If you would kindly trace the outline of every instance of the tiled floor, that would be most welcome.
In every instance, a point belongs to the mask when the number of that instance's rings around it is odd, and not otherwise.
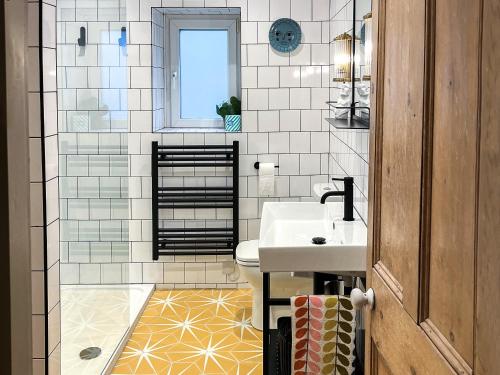
[[[237,375],[253,375],[262,374],[262,334],[251,326],[251,289],[214,289],[192,290],[178,290],[156,291],[149,302],[135,330],[123,351],[112,373],[117,374],[126,374],[199,375],[214,375],[218,374]]]
[[[77,285],[73,286],[67,285],[61,286],[61,330],[62,334],[61,371],[62,375],[98,375],[104,372],[115,352],[139,314],[153,289],[153,285],[91,285],[87,286]],[[91,346],[99,347],[102,351],[100,356],[91,360],[82,360],[79,356],[80,351]]]

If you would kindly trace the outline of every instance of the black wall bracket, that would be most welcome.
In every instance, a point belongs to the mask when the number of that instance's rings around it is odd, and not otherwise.
[[[260,167],[260,161],[259,163],[258,161],[254,163],[254,168],[258,170]],[[275,168],[279,168],[279,165],[275,165]]]
[[[81,28],[80,26],[80,36],[77,40],[79,46],[81,47],[85,47],[87,43],[86,38],[86,28],[82,26]]]

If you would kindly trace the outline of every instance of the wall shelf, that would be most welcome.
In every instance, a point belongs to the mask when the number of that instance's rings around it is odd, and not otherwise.
[[[330,123],[330,125],[331,125],[337,129],[343,129],[341,130],[352,129],[362,129],[366,130],[369,129],[369,124],[367,121],[354,118],[350,119],[350,118],[345,119],[325,118],[326,121]]]

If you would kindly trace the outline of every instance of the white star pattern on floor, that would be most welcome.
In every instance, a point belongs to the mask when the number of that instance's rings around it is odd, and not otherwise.
[[[132,374],[151,375],[155,374],[180,375],[257,375],[262,373],[262,334],[251,326],[251,289],[235,289],[207,290],[178,290],[156,291],[150,300],[136,328],[114,368],[113,374]]]

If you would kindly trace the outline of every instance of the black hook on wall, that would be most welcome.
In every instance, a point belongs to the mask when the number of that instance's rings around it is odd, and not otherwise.
[[[80,37],[77,41],[79,46],[82,47],[86,46],[86,30],[84,26],[80,27]]]

